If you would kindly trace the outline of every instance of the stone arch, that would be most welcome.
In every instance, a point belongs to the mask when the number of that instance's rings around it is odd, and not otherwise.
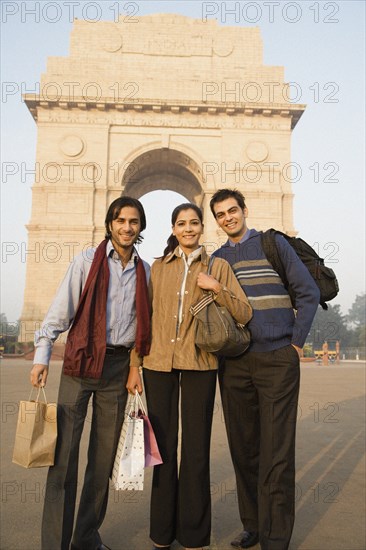
[[[199,164],[193,159],[193,155],[189,155],[177,148],[151,147],[146,150],[130,156],[128,160],[124,165],[124,170],[121,176],[122,194],[129,195],[138,198],[147,193],[157,190],[172,190],[186,197],[188,201],[197,204],[201,206],[203,197],[203,189],[202,172]]]
[[[25,102],[38,124],[37,161],[41,167],[56,163],[61,171],[57,186],[43,175],[34,181],[32,214],[28,229],[28,249],[32,251],[51,242],[59,245],[63,255],[57,263],[42,262],[32,253],[27,256],[26,286],[22,316],[23,342],[33,338],[34,325],[42,319],[70,260],[70,243],[73,254],[82,250],[84,245],[102,239],[105,208],[122,193],[139,198],[151,191],[168,190],[176,191],[203,209],[205,230],[204,239],[213,250],[227,239],[217,227],[209,208],[210,197],[220,186],[237,187],[244,192],[251,212],[250,225],[260,230],[272,226],[294,235],[292,205],[293,197],[291,183],[283,178],[282,167],[291,162],[290,135],[306,106],[288,102],[283,67],[263,65],[263,42],[258,28],[220,26],[216,20],[210,22],[172,14],[139,15],[139,25],[125,25],[118,30],[115,22],[102,21],[92,24],[76,19],[71,35],[70,55],[66,57],[51,57],[41,80],[41,90],[57,89],[57,96],[25,93]],[[260,166],[260,181],[254,181],[246,173],[246,166],[253,163]],[[89,97],[86,91],[97,78],[97,96]],[[253,81],[258,94],[254,99],[248,93]],[[88,170],[92,165],[99,168],[91,179]],[[274,87],[264,86],[269,82],[275,83]],[[71,93],[69,82],[75,83]]]

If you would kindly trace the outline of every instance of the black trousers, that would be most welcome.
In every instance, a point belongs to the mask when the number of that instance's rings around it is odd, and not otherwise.
[[[164,463],[154,467],[151,501],[150,536],[154,543],[161,545],[169,545],[176,539],[185,547],[199,547],[210,544],[211,519],[210,475],[209,462],[211,432],[216,383],[216,371],[184,371],[160,372],[144,369],[144,378],[149,415]],[[179,414],[179,394],[181,394],[181,456],[179,474],[177,457]]]
[[[81,550],[94,550],[101,542],[98,530],[104,520],[108,499],[109,478],[112,469],[120,432],[124,417],[127,395],[126,385],[129,369],[129,355],[127,351],[111,356],[106,355],[101,379],[79,378],[61,374],[58,402],[58,436],[56,448],[55,463],[49,470],[47,480],[42,525],[42,550],[69,550],[71,538],[74,546]],[[74,521],[80,440],[87,415],[88,403],[92,395],[93,404],[87,464],[75,528]]]
[[[286,550],[289,545],[294,523],[295,491],[295,440],[300,374],[298,354],[292,345],[269,352],[257,353],[249,352],[238,358],[227,359],[220,369],[219,376],[224,414],[230,450],[236,476],[240,517],[245,529],[251,531],[259,531],[261,550]]]

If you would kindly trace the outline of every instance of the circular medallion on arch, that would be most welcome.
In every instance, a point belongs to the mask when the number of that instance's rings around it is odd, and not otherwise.
[[[249,159],[255,162],[262,162],[268,157],[269,151],[267,146],[262,142],[256,141],[251,141],[246,148],[246,154]]]
[[[232,53],[234,49],[234,45],[232,39],[228,37],[226,32],[222,33],[218,32],[213,40],[213,53],[220,57],[227,57]]]
[[[75,135],[70,135],[63,137],[59,144],[61,150],[66,156],[73,157],[80,156],[85,150],[85,144],[83,140],[79,136]]]
[[[105,51],[110,53],[114,53],[118,51],[122,48],[123,42],[121,34],[119,33],[117,29],[110,26],[108,26],[108,32],[103,35],[103,40],[102,47]]]

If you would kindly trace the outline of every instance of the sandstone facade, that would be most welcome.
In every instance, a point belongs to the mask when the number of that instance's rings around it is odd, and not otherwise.
[[[31,340],[35,325],[41,321],[71,258],[77,253],[103,238],[105,212],[110,202],[122,193],[140,197],[153,190],[164,189],[175,190],[204,208],[205,240],[212,249],[224,240],[209,211],[208,203],[215,190],[224,186],[234,186],[244,192],[251,214],[249,225],[264,229],[273,226],[292,235],[296,233],[293,225],[291,175],[291,133],[306,106],[291,103],[283,68],[263,65],[263,46],[258,28],[230,27],[177,15],[152,15],[140,17],[135,22],[97,22],[75,21],[71,36],[70,56],[49,58],[46,73],[42,75],[40,94],[26,94],[25,100],[38,126],[37,161],[38,175],[34,184],[28,248],[35,252],[28,257],[21,340]]]

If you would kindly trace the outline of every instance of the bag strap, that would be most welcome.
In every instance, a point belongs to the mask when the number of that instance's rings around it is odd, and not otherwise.
[[[140,409],[142,413],[142,414],[146,415],[147,413],[140,395],[136,389],[135,395],[135,399],[138,405],[138,409]]]
[[[44,399],[44,401],[46,404],[48,403],[45,391],[44,386],[40,387],[38,387],[37,395],[35,401],[36,403],[37,401],[38,403],[41,390],[42,390]],[[34,386],[33,386],[30,393],[28,401],[31,401],[31,397],[33,392],[35,388]]]
[[[195,317],[200,311],[206,307],[211,303],[215,301],[215,294],[211,291],[202,290],[204,296],[194,305],[190,305],[190,313]],[[207,271],[207,275],[211,275],[212,266],[214,262],[214,256],[210,255]]]
[[[142,414],[146,415],[146,410],[144,406],[143,402],[137,390],[136,390],[135,394],[129,396],[129,403],[130,405],[128,411],[127,416],[134,417],[138,417],[138,413],[140,409],[141,410]]]
[[[196,316],[199,312],[210,304],[215,301],[214,295],[213,292],[205,292],[204,296],[194,305],[190,306],[190,311],[193,316]]]
[[[211,275],[212,268],[213,262],[214,264],[214,259],[215,259],[213,255],[211,255],[209,259],[208,267],[207,270],[207,274],[210,275]]]

